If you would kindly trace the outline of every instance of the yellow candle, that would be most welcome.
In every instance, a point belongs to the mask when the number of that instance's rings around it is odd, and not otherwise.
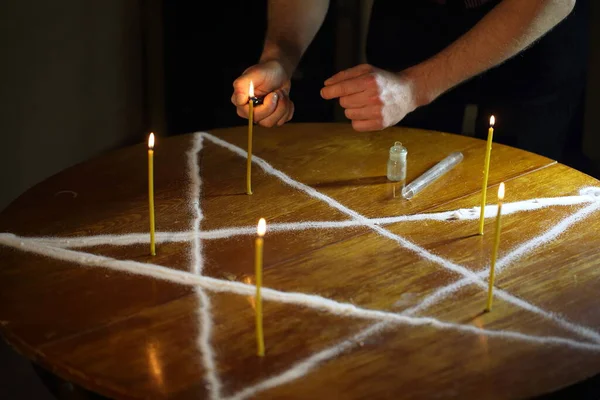
[[[490,126],[488,132],[487,144],[485,157],[484,168],[484,175],[482,189],[481,205],[479,227],[479,234],[482,235],[484,234],[484,217],[486,201],[487,189],[489,172],[489,168],[491,152],[493,136],[494,131],[493,127],[495,123],[495,117],[491,115],[490,122]]]
[[[504,183],[501,183],[498,190],[498,209],[496,218],[495,233],[495,240],[492,255],[488,287],[488,295],[487,302],[486,311],[491,311],[492,305],[493,294],[493,290],[495,275],[495,265],[499,247],[500,240],[501,222],[501,216],[502,202],[504,198],[505,191],[505,187]]]
[[[247,160],[247,194],[252,195],[251,176],[252,150],[253,121],[253,117],[254,107],[253,100],[250,98],[254,97],[254,90],[253,83],[254,82],[250,81],[249,92],[250,101],[249,101],[248,130],[248,137]]]
[[[151,132],[148,141],[148,173],[149,207],[150,231],[150,245],[151,255],[155,256],[155,226],[154,203],[154,195],[153,172],[154,144],[155,140],[153,132],[152,134]]]
[[[265,351],[264,346],[263,325],[261,292],[262,278],[263,245],[263,237],[266,231],[266,222],[264,218],[260,218],[257,228],[257,235],[255,246],[255,264],[256,286],[255,284],[256,292],[255,298],[256,308],[256,328],[257,350],[257,355],[263,357]]]

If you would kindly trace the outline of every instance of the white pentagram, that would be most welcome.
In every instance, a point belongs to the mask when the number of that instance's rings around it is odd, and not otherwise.
[[[600,334],[590,328],[573,323],[551,312],[542,309],[499,288],[495,288],[495,296],[540,316],[585,339],[585,341],[549,336],[534,336],[512,331],[482,329],[472,325],[445,322],[429,317],[414,316],[465,286],[475,284],[486,291],[489,266],[475,272],[432,253],[383,227],[387,224],[426,220],[445,221],[479,219],[479,207],[445,212],[369,219],[314,189],[291,178],[259,157],[253,156],[253,161],[266,173],[276,177],[288,185],[326,203],[351,218],[344,221],[315,221],[292,223],[269,224],[269,231],[290,231],[308,229],[341,229],[359,226],[368,228],[433,263],[461,276],[459,280],[438,289],[415,306],[399,314],[381,310],[367,309],[309,294],[284,292],[264,287],[263,300],[295,304],[331,313],[355,318],[370,319],[378,322],[349,338],[296,363],[288,370],[227,396],[223,396],[223,386],[217,372],[214,352],[210,343],[212,323],[210,298],[205,291],[234,293],[249,296],[254,295],[254,285],[203,276],[202,241],[225,238],[237,235],[250,235],[256,232],[256,227],[235,227],[201,232],[200,225],[203,217],[200,199],[201,183],[199,166],[197,160],[205,139],[232,151],[244,158],[248,155],[244,150],[206,132],[198,132],[192,135],[192,147],[187,153],[188,169],[190,176],[189,203],[194,216],[189,232],[156,232],[157,243],[174,242],[192,242],[190,273],[152,264],[100,256],[72,249],[102,245],[124,245],[149,242],[148,234],[106,235],[71,238],[47,237],[26,238],[7,233],[0,234],[0,244],[63,260],[75,262],[83,266],[97,266],[146,276],[195,287],[200,306],[198,311],[201,324],[198,345],[201,350],[210,399],[243,399],[273,387],[293,381],[311,372],[321,363],[351,349],[372,334],[399,324],[426,326],[531,343],[559,345],[581,350],[600,352]],[[530,211],[546,207],[586,205],[541,235],[522,243],[499,259],[496,265],[498,275],[513,264],[517,259],[554,239],[573,225],[600,209],[600,188],[582,188],[580,195],[532,200],[505,204],[502,215]],[[496,206],[486,206],[485,218],[495,217]]]

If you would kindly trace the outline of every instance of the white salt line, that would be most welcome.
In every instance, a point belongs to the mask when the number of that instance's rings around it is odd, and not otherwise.
[[[391,328],[392,324],[388,322],[379,322],[361,331],[357,334],[298,363],[291,369],[237,393],[231,399],[240,400],[255,395],[260,392],[292,381],[306,375],[322,363],[347,351],[356,346],[359,341],[364,340],[374,334]],[[440,301],[452,292],[465,285],[472,283],[470,279],[464,278],[439,290],[429,296],[418,305],[400,314],[409,316],[414,315]],[[594,204],[583,209],[565,219],[540,237],[540,241],[549,241],[560,235],[555,231],[564,225],[563,231],[573,224],[588,215],[590,209],[596,210],[600,204]],[[525,243],[508,254],[523,255],[529,244]],[[517,258],[511,258],[507,255],[499,261],[498,266],[502,261],[506,267]]]
[[[554,313],[546,311],[507,292],[499,288],[495,287],[494,292],[495,296],[553,321],[564,328],[583,337],[594,340],[595,342],[600,343],[600,334],[587,327],[573,323]],[[382,235],[396,241],[408,249],[413,251],[422,257],[437,263],[441,265],[448,270],[455,272],[461,275],[471,282],[487,291],[488,287],[487,282],[483,281],[478,275],[462,266],[451,262],[429,252],[403,238],[388,231],[382,228],[377,227],[376,231],[380,231]]]
[[[501,290],[496,290],[497,296],[554,321],[567,328],[581,335],[587,336],[590,331],[595,338],[600,336],[586,327],[581,327],[571,323],[557,316],[521,300]],[[404,246],[411,244],[407,247],[432,261],[440,263],[444,267],[459,273],[464,276],[469,277],[473,280],[473,273],[463,267],[458,266],[428,252],[394,234],[387,235],[384,229],[376,229],[370,226],[381,234],[397,241]],[[303,185],[293,180],[286,175],[276,170],[268,164],[262,159],[255,160],[265,171],[277,176],[287,183],[293,182],[292,186],[304,191],[308,194],[312,196],[312,188],[306,189],[306,185]],[[366,225],[371,225],[363,216],[353,211],[349,213],[347,208],[334,200],[326,196],[319,193],[319,198],[326,202],[331,206],[362,222]],[[244,151],[217,138],[224,147],[228,148],[239,155],[244,156]],[[592,199],[589,198],[585,200],[592,201],[597,200],[598,192],[592,192],[596,197]],[[547,202],[540,201],[538,204],[540,208]],[[528,203],[528,207],[535,208],[534,203]],[[486,206],[486,215],[490,212]],[[457,217],[466,213],[458,213]],[[508,210],[513,211],[517,207]],[[476,216],[476,212],[470,215]],[[494,206],[489,208],[493,211]]]
[[[196,132],[193,137],[193,146],[187,153],[189,178],[191,182],[189,193],[191,212],[194,217],[192,221],[192,229],[194,241],[192,247],[192,262],[193,272],[201,275],[203,263],[201,243],[199,237],[200,224],[203,218],[203,215],[200,208],[200,197],[201,181],[199,169],[197,161],[198,155],[203,146],[203,136]]]
[[[241,400],[277,386],[290,382],[308,374],[320,364],[341,354],[356,346],[361,341],[375,334],[393,327],[391,322],[379,322],[361,331],[357,334],[298,363],[283,373],[267,379],[258,384],[245,389],[229,398],[233,400]],[[581,220],[599,208],[600,204],[592,204],[565,219],[538,238],[535,238],[516,248],[498,262],[497,266],[507,267],[527,251],[539,246],[557,237],[572,225]],[[451,293],[461,287],[473,283],[470,279],[464,278],[459,281],[437,291],[428,297],[418,305],[400,314],[409,316],[413,315],[438,302]],[[485,269],[477,274],[486,279],[489,274],[489,269]],[[592,339],[596,339],[596,333],[591,330],[587,332]],[[575,326],[571,330],[580,328]],[[503,269],[498,268],[498,273]]]
[[[296,380],[307,374],[324,362],[337,356],[347,351],[356,346],[357,342],[365,339],[374,334],[388,329],[392,327],[391,322],[378,322],[336,345],[329,347],[298,363],[290,369],[280,374],[267,379],[260,383],[236,393],[231,399],[243,399],[272,388]],[[566,218],[539,238],[539,244],[553,239],[570,226],[589,214],[588,209],[596,210],[599,205],[595,205],[589,206]],[[528,247],[535,248],[528,245],[531,241],[519,247],[509,253],[514,255],[512,258],[507,256],[499,261],[498,265],[503,261],[507,267],[510,262],[515,260],[517,255],[524,254]],[[412,315],[422,310],[421,306],[425,302],[432,301],[435,296],[428,296],[420,305],[407,310],[402,313],[404,315]],[[464,278],[457,283],[470,284],[472,280]],[[456,283],[437,291],[436,293],[456,285]],[[430,305],[442,299],[437,298]],[[580,203],[569,203],[569,205]],[[581,190],[584,192],[588,188]]]
[[[289,177],[289,176],[273,167],[263,159],[257,156],[253,155],[252,161],[262,168],[266,172],[277,177],[288,185],[304,192],[313,197],[323,201],[332,207],[342,212],[356,220],[364,221],[366,218],[355,211],[350,209],[333,199],[317,191],[313,188],[297,181]],[[205,137],[216,144],[228,149],[233,152],[244,158],[247,158],[247,152],[244,150],[228,142],[208,133],[204,133]]]
[[[218,376],[215,360],[215,355],[212,347],[210,341],[213,323],[211,313],[211,303],[209,297],[202,288],[198,287],[195,290],[200,306],[198,310],[198,314],[200,325],[199,334],[197,342],[200,352],[202,355],[203,366],[205,370],[205,381],[209,391],[211,399],[221,399],[222,384]]]
[[[104,235],[73,237],[29,237],[51,246],[67,248],[90,247],[104,245],[122,246],[149,243],[148,233],[132,233],[119,235]],[[384,226],[390,224],[404,222],[431,221],[449,221],[478,219],[480,206],[469,209],[461,209],[445,212],[374,218],[366,219],[371,223]],[[514,213],[529,211],[551,206],[570,206],[599,201],[597,197],[587,195],[550,198],[544,198],[504,204],[502,215],[508,215]],[[289,223],[273,223],[269,225],[269,231],[273,232],[306,230],[315,229],[339,229],[353,227],[364,227],[364,222],[356,220],[346,220],[342,221],[309,221]],[[256,226],[243,226],[198,232],[199,239],[221,239],[244,235],[253,235],[256,231]],[[192,241],[195,237],[194,231],[174,231],[172,232],[157,232],[155,238],[157,244],[171,242],[185,242]],[[495,218],[497,206],[491,205],[485,207],[485,218]]]
[[[596,203],[589,205],[576,213],[566,218],[539,237],[531,239],[521,246],[507,254],[496,263],[496,271],[500,272],[513,262],[524,255],[528,252],[543,245],[544,244],[557,238],[571,226],[579,222],[591,214],[600,209],[600,203]],[[489,266],[479,273],[486,279],[489,275]]]
[[[380,322],[365,329],[336,345],[323,350],[297,363],[284,372],[266,379],[259,383],[241,390],[230,397],[226,400],[242,400],[254,396],[259,393],[293,381],[305,376],[321,364],[355,347],[372,335],[378,333],[391,326],[392,322]],[[541,345],[549,345],[561,343],[572,340],[555,337],[539,337],[522,334],[518,332],[500,331],[488,331],[474,326],[449,323],[426,317],[421,321],[413,321],[406,323],[411,326],[428,325],[440,329],[479,334],[511,340],[520,340]],[[586,349],[598,351],[598,345],[576,342],[584,345]]]
[[[588,195],[581,195],[579,196],[568,196],[549,198],[542,198],[506,203],[503,204],[502,215],[508,215],[516,213],[537,210],[553,206],[569,206],[600,201],[598,198]],[[427,213],[408,216],[386,217],[374,219],[370,219],[372,222],[383,225],[390,223],[431,220],[443,221],[462,220],[474,220],[479,219],[481,207],[476,207],[459,209],[452,211],[433,213]],[[484,210],[484,218],[496,218],[497,205],[487,205]]]
[[[367,218],[343,205],[337,201],[321,193],[306,185],[294,180],[282,172],[277,170],[260,157],[254,157],[254,162],[261,167],[264,171],[280,178],[283,182],[327,203],[332,207],[352,217],[378,233],[393,240],[424,258],[438,264],[446,269],[457,273],[471,280],[483,289],[487,291],[487,283],[484,282],[472,271],[432,253],[401,237],[392,233],[381,227],[370,222]],[[516,297],[501,289],[496,288],[495,293],[497,297],[544,317],[557,323],[566,329],[585,337],[593,337],[596,342],[600,342],[600,334],[588,328],[573,323],[553,313],[548,312],[534,305]],[[222,146],[243,157],[247,154],[244,150],[210,134],[204,133],[206,138]],[[596,187],[585,188],[586,192],[582,195],[589,195],[599,199],[600,191]]]
[[[264,391],[290,382],[300,378],[306,375],[322,363],[343,353],[358,345],[363,340],[379,331],[385,326],[391,325],[387,322],[379,322],[363,330],[335,346],[330,347],[312,355],[291,367],[284,372],[266,379],[259,383],[241,390],[230,397],[226,400],[242,400]]]
[[[191,286],[196,286],[214,292],[224,292],[247,296],[253,296],[255,289],[254,285],[233,281],[222,280],[173,269],[158,265],[128,260],[119,260],[107,257],[68,249],[56,248],[38,243],[32,240],[18,237],[12,234],[0,234],[0,244],[24,251],[28,251],[39,255],[73,263],[83,267],[99,267],[167,281],[173,283]],[[545,336],[534,336],[511,331],[487,330],[469,325],[463,325],[443,322],[429,317],[411,317],[385,311],[361,308],[349,303],[341,303],[321,296],[296,293],[284,292],[268,288],[263,288],[263,300],[297,305],[327,312],[336,315],[371,320],[389,321],[396,324],[405,324],[415,326],[430,326],[434,328],[449,329],[480,335],[484,334],[490,337],[499,337],[507,339],[518,340],[543,344],[562,345],[576,349],[582,349],[600,352],[600,345],[583,342],[565,338]]]
[[[373,335],[391,327],[393,322],[379,322],[361,331],[357,334],[343,341],[336,345],[323,350],[297,363],[285,372],[271,377],[257,384],[241,390],[226,400],[242,400],[264,391],[290,382],[300,378],[308,374],[322,363],[331,359],[357,346],[362,341]],[[555,337],[540,337],[527,335],[516,332],[509,332],[509,336],[505,335],[508,331],[489,331],[470,325],[465,325],[445,322],[431,318],[425,317],[423,320],[431,321],[431,326],[440,329],[456,330],[463,332],[477,333],[482,334],[484,330],[489,337],[500,337],[506,339],[521,340],[538,344],[558,344],[558,341],[571,341],[571,339],[566,339]],[[586,343],[576,342],[584,345],[591,350],[599,347],[598,345]],[[408,323],[408,325],[423,325],[428,323],[424,322],[422,323]],[[488,332],[494,332],[489,335]]]
[[[43,237],[30,237],[28,238],[50,246],[65,248],[75,248],[92,247],[104,245],[121,246],[149,243],[148,233],[131,233],[118,235],[113,234],[89,236],[67,237],[53,237],[49,236]],[[194,234],[191,232],[156,232],[155,237],[156,244],[172,242],[188,242],[193,240]]]
[[[200,238],[200,224],[203,218],[203,214],[200,207],[200,202],[201,180],[199,166],[197,160],[203,146],[203,136],[199,133],[193,134],[193,147],[187,152],[188,170],[190,180],[189,201],[193,217],[192,222],[193,242],[191,248],[191,259],[192,273],[198,275],[202,275],[204,262],[202,252],[202,244]],[[216,400],[221,398],[222,384],[218,376],[215,360],[215,355],[210,342],[213,322],[211,312],[211,303],[209,297],[202,288],[196,286],[195,291],[199,301],[198,316],[200,325],[199,334],[197,341],[198,348],[202,356],[202,360],[205,371],[204,377],[211,399]]]
[[[584,208],[564,219],[540,236],[534,238],[518,246],[503,257],[499,259],[496,265],[496,270],[498,274],[521,257],[527,252],[531,251],[557,238],[570,227],[600,208],[600,204],[594,203]],[[421,312],[444,299],[464,287],[472,283],[470,279],[464,278],[437,290],[425,298],[416,306],[405,310],[403,314],[410,315],[414,315]],[[476,274],[481,279],[487,279],[489,275],[489,266],[487,266]],[[592,335],[597,341],[598,335]]]

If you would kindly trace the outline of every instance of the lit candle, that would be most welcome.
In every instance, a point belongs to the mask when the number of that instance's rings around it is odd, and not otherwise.
[[[257,230],[258,237],[257,235],[255,246],[255,274],[256,286],[255,284],[256,292],[255,298],[256,310],[256,328],[257,350],[257,355],[262,357],[264,354],[264,344],[262,314],[262,303],[261,296],[262,274],[263,248],[263,237],[266,231],[266,222],[264,218],[261,218],[258,223]]]
[[[496,219],[495,232],[495,240],[492,255],[489,278],[488,289],[488,294],[486,311],[491,311],[492,305],[493,294],[493,290],[495,275],[495,265],[499,247],[500,240],[501,222],[501,216],[502,202],[504,198],[505,191],[505,187],[504,183],[501,183],[498,190],[498,207]]]
[[[248,130],[248,135],[247,158],[247,194],[250,195],[252,194],[251,178],[252,149],[253,122],[254,104],[254,88],[253,83],[254,82],[250,81],[249,90],[249,101]]]
[[[149,207],[150,231],[150,245],[151,255],[155,256],[155,226],[154,203],[154,194],[153,171],[154,145],[155,139],[153,133],[150,133],[148,141],[148,173]]]
[[[484,175],[482,189],[481,205],[479,227],[479,234],[482,235],[484,234],[484,224],[485,216],[484,218],[486,201],[487,190],[489,171],[489,167],[491,154],[492,142],[494,129],[493,127],[495,123],[495,117],[491,115],[490,122],[490,126],[488,132],[487,144],[485,157],[484,170]]]

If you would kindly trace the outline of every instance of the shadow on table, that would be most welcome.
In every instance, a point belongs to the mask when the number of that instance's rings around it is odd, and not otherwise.
[[[531,400],[561,400],[565,399],[582,400],[596,400],[600,399],[600,375],[597,375],[586,380],[555,392],[531,398]]]
[[[82,388],[63,380],[50,372],[32,363],[33,368],[44,384],[55,398],[59,400],[110,400],[110,398],[102,396]],[[531,398],[530,400],[596,400],[600,399],[600,374],[581,382],[552,393],[547,394]]]
[[[34,363],[31,364],[34,370],[37,375],[48,390],[57,400],[111,400],[111,399],[89,391],[81,387],[64,380]]]

